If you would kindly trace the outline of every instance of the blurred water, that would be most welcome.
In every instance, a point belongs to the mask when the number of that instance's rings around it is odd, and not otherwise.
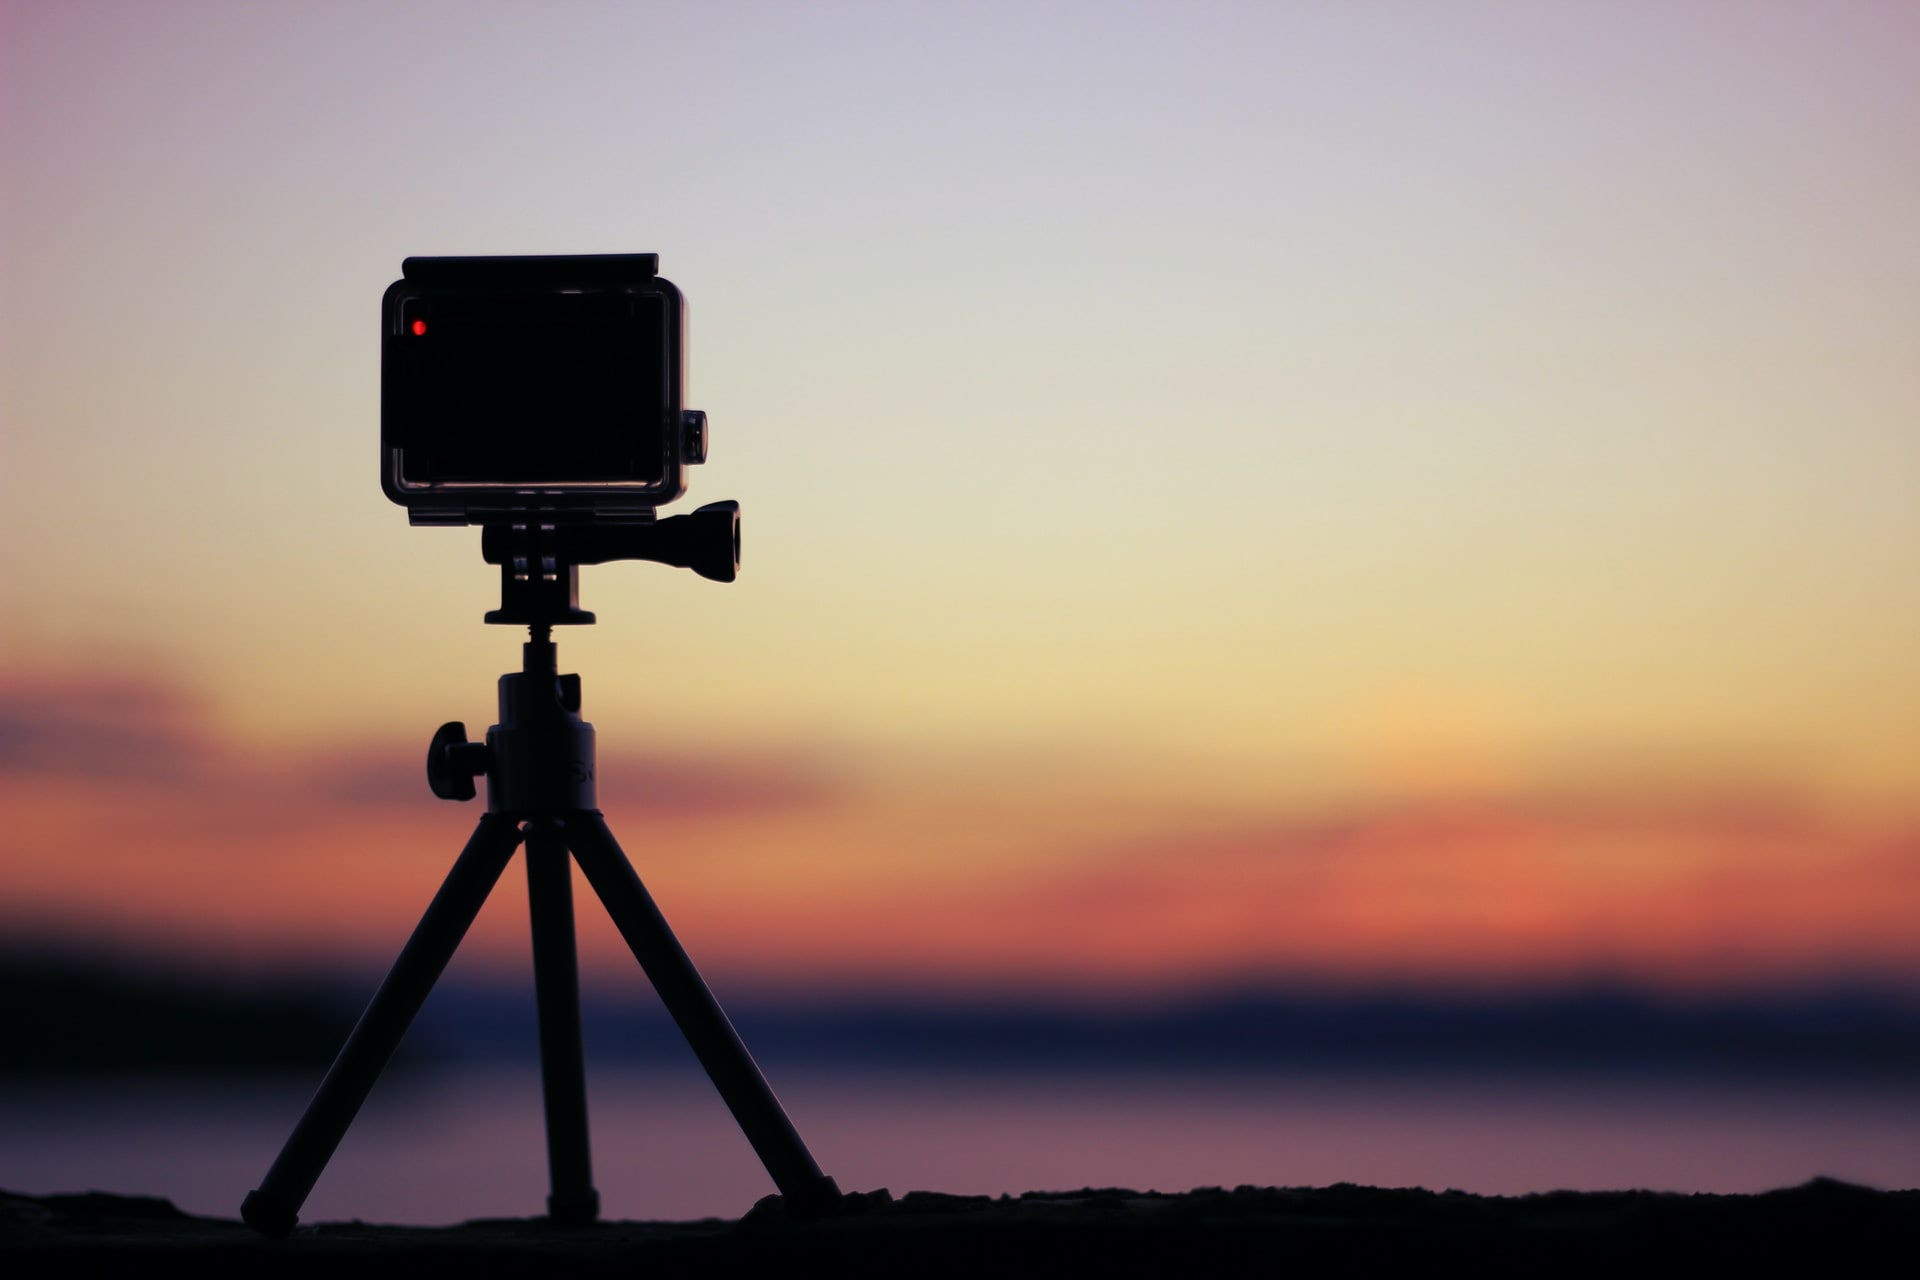
[[[777,1070],[773,1080],[822,1165],[846,1188],[993,1193],[1109,1184],[1177,1191],[1198,1185],[1363,1183],[1496,1193],[1636,1187],[1748,1193],[1828,1175],[1887,1188],[1920,1186],[1920,1089],[1716,1084],[1709,1081],[1521,1079],[1358,1080],[1327,1075],[955,1075]],[[296,1120],[313,1080],[225,1084],[147,1081],[7,1087],[0,1095],[0,1188],[33,1193],[94,1189],[165,1196],[192,1212],[232,1217]],[[543,1212],[546,1187],[538,1076],[530,1068],[492,1068],[382,1081],[310,1199],[304,1218],[436,1223]],[[604,1067],[590,1077],[596,1179],[609,1217],[674,1219],[738,1215],[772,1188],[711,1088],[696,1073]]]

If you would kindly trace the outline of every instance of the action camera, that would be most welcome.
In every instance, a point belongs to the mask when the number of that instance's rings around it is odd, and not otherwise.
[[[403,277],[386,290],[382,310],[381,476],[384,492],[419,524],[492,524],[536,514],[544,521],[649,519],[654,509],[682,496],[685,466],[705,460],[705,415],[683,408],[685,303],[677,287],[657,275],[657,254],[537,257],[413,257],[403,262]]]

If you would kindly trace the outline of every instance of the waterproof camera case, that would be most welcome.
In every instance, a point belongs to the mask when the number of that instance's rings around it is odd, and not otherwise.
[[[536,257],[409,258],[382,300],[382,489],[419,524],[493,523],[508,520],[644,519],[685,492],[684,466],[705,460],[705,415],[683,409],[684,302],[677,288],[657,275],[657,254]]]

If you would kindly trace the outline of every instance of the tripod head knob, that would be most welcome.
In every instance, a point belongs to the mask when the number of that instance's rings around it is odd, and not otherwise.
[[[427,774],[430,789],[437,798],[456,801],[471,801],[476,795],[475,778],[486,773],[490,762],[490,752],[486,743],[469,743],[463,722],[447,722],[437,730],[431,742],[427,762]]]

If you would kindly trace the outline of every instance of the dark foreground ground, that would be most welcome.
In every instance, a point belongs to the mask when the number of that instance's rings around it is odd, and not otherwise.
[[[611,1275],[661,1277],[760,1274],[1011,1277],[1038,1276],[1397,1275],[1439,1267],[1471,1268],[1471,1274],[1675,1274],[1705,1269],[1722,1276],[1738,1268],[1852,1270],[1869,1264],[1904,1274],[1920,1250],[1920,1191],[1884,1192],[1818,1179],[1800,1187],[1754,1196],[1688,1196],[1647,1192],[1542,1194],[1513,1198],[1358,1187],[1205,1189],[1174,1195],[1107,1189],[993,1199],[916,1192],[896,1199],[882,1192],[850,1197],[847,1212],[826,1220],[794,1221],[772,1196],[738,1222],[616,1223],[563,1231],[538,1220],[478,1221],[447,1229],[320,1223],[279,1241],[262,1239],[236,1221],[191,1217],[163,1200],[96,1193],[35,1197],[0,1192],[0,1274],[163,1274],[198,1276],[313,1276]]]

